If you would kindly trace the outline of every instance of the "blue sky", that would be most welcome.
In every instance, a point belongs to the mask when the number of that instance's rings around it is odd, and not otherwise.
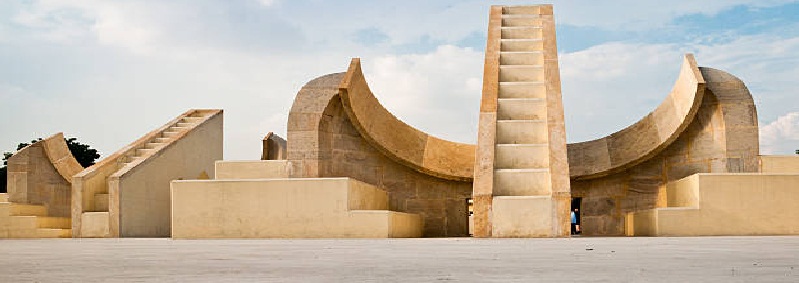
[[[186,0],[168,1],[146,0],[114,1],[86,0],[12,0],[0,2],[0,112],[0,150],[13,150],[17,143],[61,131],[96,147],[106,156],[190,108],[225,108],[225,159],[257,159],[260,155],[260,140],[269,130],[285,136],[287,114],[297,90],[308,80],[328,73],[345,71],[351,57],[361,57],[371,86],[386,107],[407,123],[441,137],[462,142],[475,142],[488,9],[491,4],[536,4],[518,1],[402,1],[240,0],[236,1]],[[656,5],[654,1],[619,0],[581,1],[554,1],[568,138],[571,143],[604,136],[637,121],[660,103],[672,86],[684,53],[694,53],[700,65],[732,72],[744,80],[757,101],[763,154],[790,154],[799,144],[799,1],[778,0],[670,1],[668,5]]]

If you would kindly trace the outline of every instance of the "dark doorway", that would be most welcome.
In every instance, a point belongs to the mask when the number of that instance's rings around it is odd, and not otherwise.
[[[578,235],[582,234],[581,216],[582,212],[581,205],[582,198],[578,197],[574,197],[576,198],[572,198],[571,205],[571,210],[570,208],[571,213],[574,213],[574,217],[576,221],[576,225],[571,225],[572,227],[572,235]],[[572,221],[571,218],[570,216],[570,221]]]

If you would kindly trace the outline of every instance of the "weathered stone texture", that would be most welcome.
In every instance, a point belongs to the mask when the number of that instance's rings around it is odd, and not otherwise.
[[[466,207],[466,200],[471,194],[471,183],[445,180],[422,174],[389,159],[375,149],[360,136],[349,121],[338,100],[334,100],[325,112],[325,117],[331,117],[329,127],[320,126],[321,136],[328,136],[332,141],[329,149],[331,157],[320,164],[327,168],[329,165],[330,171],[322,171],[320,177],[349,177],[373,184],[389,192],[390,210],[420,214],[425,220],[425,236],[468,236],[468,223]]]
[[[694,123],[696,114],[702,102],[706,83],[692,55],[687,53],[684,58],[679,77],[675,83],[673,89],[663,102],[652,112],[636,123],[606,137],[590,141],[568,145],[568,153],[570,172],[570,176],[575,179],[591,179],[618,173],[635,166],[656,156],[678,138],[690,124]]]
[[[582,225],[585,235],[625,235],[625,213],[659,207],[664,205],[665,184],[698,173],[758,172],[758,157],[757,121],[753,99],[742,83],[718,80],[737,80],[736,78],[721,71],[707,68],[700,68],[708,83],[702,103],[694,119],[680,136],[660,153],[652,158],[622,172],[603,177],[586,180],[572,180],[572,196],[582,198]],[[736,113],[729,116],[725,113]]]
[[[412,168],[399,163],[389,158],[370,144],[353,125],[343,107],[341,99],[337,94],[339,82],[329,78],[342,78],[342,74],[333,74],[313,81],[308,84],[318,86],[313,88],[304,87],[298,95],[289,117],[288,138],[288,159],[294,167],[292,177],[299,178],[330,177],[348,177],[374,185],[389,192],[389,210],[419,214],[424,218],[424,237],[452,236],[468,236],[468,222],[467,199],[471,197],[471,182],[446,180],[418,172]],[[300,123],[291,121],[296,118],[302,120],[306,117],[319,117],[316,123]],[[305,113],[296,111],[308,111],[313,113]]]
[[[71,175],[82,169],[70,152],[60,132],[46,139],[32,144],[22,149],[8,159],[8,176],[7,185],[9,197],[9,201],[19,203],[43,205],[47,208],[47,215],[55,217],[70,217],[71,193]]]

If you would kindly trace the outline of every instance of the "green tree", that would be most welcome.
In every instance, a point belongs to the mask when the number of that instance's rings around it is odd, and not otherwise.
[[[89,145],[83,144],[77,141],[77,138],[71,137],[73,138],[65,138],[65,141],[72,154],[78,162],[84,167],[88,167],[94,164],[96,160],[100,157],[96,149],[92,149]],[[3,165],[0,169],[0,193],[4,193],[7,192],[7,160],[14,154],[10,152],[3,152]],[[20,143],[17,147],[17,151],[29,145],[42,140],[42,138],[37,138],[39,139],[33,140],[29,143]]]
[[[0,180],[3,184],[0,184],[0,193],[5,193],[7,190],[7,160],[12,154],[8,152],[4,152],[3,155],[3,165],[0,169]]]

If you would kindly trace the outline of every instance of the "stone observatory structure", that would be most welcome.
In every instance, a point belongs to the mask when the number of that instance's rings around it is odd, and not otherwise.
[[[300,89],[289,112],[286,140],[271,133],[262,139],[263,153],[251,161],[222,161],[222,110],[190,110],[86,170],[74,166],[58,135],[19,151],[10,161],[9,195],[0,195],[0,237],[160,237],[189,238],[448,237],[569,237],[570,211],[578,207],[583,236],[799,235],[799,219],[781,216],[799,213],[799,156],[759,156],[757,115],[753,98],[741,80],[721,70],[699,66],[692,54],[684,55],[676,82],[661,104],[636,123],[599,139],[567,145],[552,5],[494,6],[490,8],[477,145],[438,139],[399,120],[380,104],[363,75],[360,59],[353,59],[345,72],[323,75],[308,82]]]
[[[216,180],[173,182],[173,238],[229,237],[405,237],[409,236],[560,237],[569,236],[570,209],[579,208],[584,235],[605,236],[640,235],[720,235],[797,234],[799,221],[778,222],[777,211],[767,207],[797,210],[789,201],[799,198],[799,158],[759,156],[757,117],[753,100],[743,82],[726,72],[698,66],[692,54],[685,54],[675,85],[658,107],[635,124],[597,140],[571,144],[566,143],[552,5],[496,6],[490,8],[477,146],[442,140],[407,125],[386,110],[374,96],[363,75],[359,59],[353,59],[346,73],[328,74],[310,81],[300,90],[289,113],[285,159],[260,161],[221,161],[216,163]],[[264,156],[273,156],[282,149],[275,140],[265,146]],[[470,202],[474,213],[471,232],[467,221]]]
[[[0,237],[21,238],[62,237],[170,237],[170,181],[178,179],[206,179],[213,174],[214,161],[222,159],[222,111],[196,109],[187,111],[171,121],[89,167],[84,168],[74,159],[61,133],[52,136],[20,150],[9,159],[8,194],[0,194]]]
[[[61,132],[41,140],[21,149],[8,159],[8,167],[7,194],[0,194],[0,238],[36,238],[67,237],[71,236],[70,200],[72,176],[84,169],[73,156],[68,147]]]

